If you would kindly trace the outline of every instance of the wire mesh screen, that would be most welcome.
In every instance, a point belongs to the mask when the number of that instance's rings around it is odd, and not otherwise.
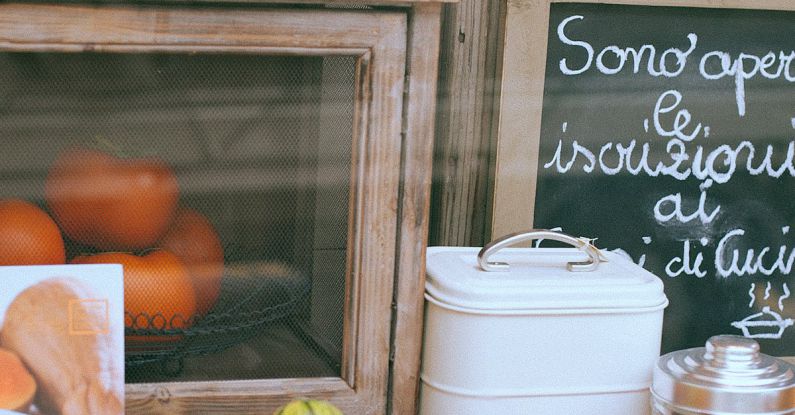
[[[2,53],[0,57],[0,201],[27,200],[54,220],[62,234],[65,263],[123,263],[125,276],[125,341],[127,382],[332,376],[340,374],[343,326],[355,75],[354,57],[309,57],[212,54]],[[35,242],[30,250],[41,252],[52,250],[45,242]],[[29,265],[30,258],[19,258],[1,265]]]

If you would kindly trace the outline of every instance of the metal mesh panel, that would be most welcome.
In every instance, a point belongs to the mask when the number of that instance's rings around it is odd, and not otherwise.
[[[192,209],[208,220],[217,234],[224,252],[220,293],[209,311],[185,316],[169,308],[190,293],[182,286],[164,283],[146,285],[151,300],[164,290],[174,299],[162,310],[127,308],[127,381],[234,379],[339,375],[342,343],[355,73],[353,57],[299,57],[208,54],[0,53],[0,199],[24,199],[35,203],[54,217],[65,234],[67,261],[77,256],[95,258],[104,251],[129,251],[142,256],[165,244],[163,237],[179,222],[173,212],[155,242],[147,241],[139,245],[123,243],[101,233],[100,228],[115,226],[103,216],[114,203],[95,202],[100,198],[73,201],[79,189],[96,196],[110,179],[89,182],[69,176],[51,193],[54,166],[73,148],[89,149],[127,161],[140,158],[157,160],[175,175],[178,185],[176,207]],[[93,228],[52,207],[55,193],[98,215]],[[137,198],[142,207],[134,209],[121,221],[135,228],[157,216],[146,205],[150,196]],[[78,164],[102,178],[114,175],[84,167],[94,165],[78,158]],[[169,269],[154,268],[159,281],[167,281]],[[199,245],[201,237],[190,233],[188,246]],[[132,271],[125,266],[125,279],[131,279]],[[112,194],[125,194],[117,185]]]

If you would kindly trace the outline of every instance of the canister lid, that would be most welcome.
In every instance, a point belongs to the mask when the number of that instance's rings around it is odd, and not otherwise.
[[[459,307],[485,310],[594,309],[639,308],[662,306],[667,304],[660,279],[622,256],[609,252],[602,253],[606,260],[592,271],[574,272],[567,269],[567,263],[588,261],[588,255],[579,249],[571,248],[506,248],[493,255],[492,260],[511,264],[507,272],[486,272],[477,263],[478,248],[430,247],[427,254],[427,268],[426,291],[429,296],[440,302]]]
[[[656,399],[661,400],[671,408],[709,414],[788,414],[795,409],[795,367],[785,361],[760,353],[758,343],[752,339],[730,335],[723,335],[710,338],[704,347],[673,352],[660,357],[654,369],[652,391]]]

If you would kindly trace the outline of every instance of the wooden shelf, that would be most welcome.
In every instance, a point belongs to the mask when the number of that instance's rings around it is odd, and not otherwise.
[[[222,351],[212,354],[187,357],[184,361],[184,368],[178,375],[172,376],[162,373],[160,364],[154,364],[128,369],[127,383],[210,381],[298,378],[307,377],[339,377],[339,367],[335,367],[317,348],[307,342],[306,336],[285,324],[266,326],[258,336]]]

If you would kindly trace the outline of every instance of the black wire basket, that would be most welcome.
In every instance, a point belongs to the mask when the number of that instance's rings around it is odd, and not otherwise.
[[[175,316],[169,319],[160,314],[150,316],[145,314],[133,315],[125,312],[125,365],[130,368],[159,362],[166,374],[176,374],[181,371],[184,357],[216,353],[257,335],[263,327],[269,324],[292,318],[306,307],[311,289],[311,280],[306,274],[280,263],[266,262],[256,262],[243,265],[226,266],[219,296],[215,305],[206,315],[189,317]]]

